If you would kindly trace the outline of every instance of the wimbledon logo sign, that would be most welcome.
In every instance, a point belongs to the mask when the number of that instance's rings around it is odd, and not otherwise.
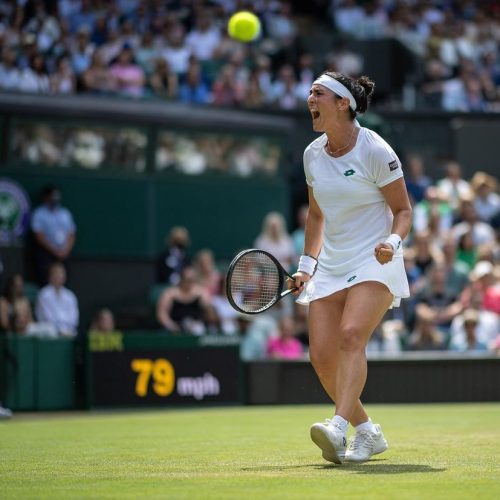
[[[30,206],[29,198],[23,188],[18,184],[10,179],[0,178],[0,244],[8,244],[23,236],[27,230],[29,218]]]

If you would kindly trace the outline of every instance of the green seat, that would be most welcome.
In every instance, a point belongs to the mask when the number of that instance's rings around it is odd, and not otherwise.
[[[24,291],[24,295],[26,296],[30,303],[33,309],[35,306],[36,300],[39,290],[39,288],[35,283],[31,282],[25,282],[23,287]]]
[[[154,310],[156,309],[156,305],[159,298],[163,291],[167,288],[168,288],[168,285],[162,284],[155,284],[150,288],[149,295],[149,303],[153,309]]]

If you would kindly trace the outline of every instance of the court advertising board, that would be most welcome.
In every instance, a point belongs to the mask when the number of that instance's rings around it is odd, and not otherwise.
[[[196,405],[220,403],[242,403],[241,386],[241,368],[238,345],[203,346],[197,338],[185,339],[187,342],[167,342],[163,339],[144,338],[144,342],[120,340],[118,331],[112,340],[99,342],[94,334],[89,337],[88,365],[89,407]]]

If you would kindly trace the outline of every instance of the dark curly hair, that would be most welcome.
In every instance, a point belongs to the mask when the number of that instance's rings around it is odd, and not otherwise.
[[[367,76],[362,76],[356,79],[353,78],[341,73],[329,71],[322,73],[336,80],[343,85],[350,91],[356,102],[356,110],[354,111],[350,107],[351,118],[354,120],[358,114],[361,114],[367,111],[376,84]]]

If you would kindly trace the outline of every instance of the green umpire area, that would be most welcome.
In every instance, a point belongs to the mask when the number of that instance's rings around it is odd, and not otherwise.
[[[0,423],[0,489],[2,498],[134,498],[205,499],[320,499],[343,498],[384,499],[470,499],[495,499],[500,497],[500,464],[498,460],[500,404],[423,405],[369,405],[368,410],[375,422],[381,422],[390,449],[365,464],[346,464],[338,466],[325,462],[309,438],[309,425],[331,415],[332,406],[312,406],[248,407],[215,409],[121,412],[93,412],[82,414],[20,414],[13,420]]]

